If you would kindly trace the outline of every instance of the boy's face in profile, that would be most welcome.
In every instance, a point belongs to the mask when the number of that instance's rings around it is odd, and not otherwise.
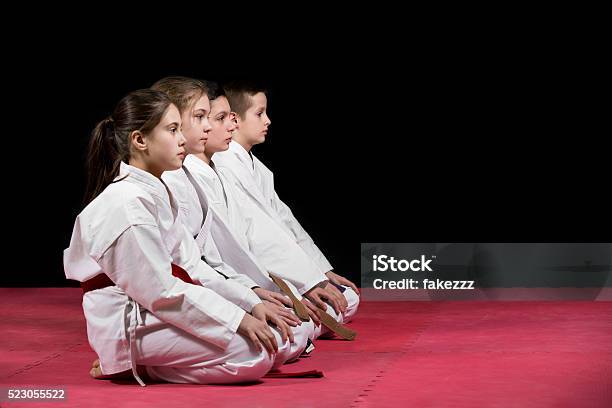
[[[244,141],[250,145],[253,145],[263,143],[267,134],[269,125],[272,123],[266,112],[267,106],[267,98],[265,94],[260,92],[251,97],[251,105],[247,110],[244,117],[236,116],[238,124],[237,132],[239,132]]]
[[[232,131],[236,130],[236,125],[232,120],[229,103],[225,96],[219,96],[211,102],[209,119],[211,127],[208,140],[205,148],[208,153],[214,153],[227,150],[232,137]]]

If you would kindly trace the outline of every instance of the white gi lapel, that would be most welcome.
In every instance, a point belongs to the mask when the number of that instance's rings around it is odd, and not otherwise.
[[[209,204],[208,206],[208,201],[198,182],[195,179],[188,169],[185,166],[183,169],[189,180],[193,186],[196,192],[200,202],[200,204],[204,213],[204,220],[201,227],[199,232],[196,238],[196,242],[199,248],[203,250],[207,237],[209,236],[214,216],[214,212]]]
[[[162,234],[162,238],[168,250],[171,254],[174,254],[176,249],[180,246],[181,240],[184,236],[183,225],[177,201],[164,183],[164,185],[169,195],[170,212],[172,219],[169,225],[170,225],[165,234]]]
[[[253,174],[251,174],[247,166],[252,164],[244,162],[237,151],[231,151],[224,154],[223,158],[229,162],[222,161],[221,167],[225,167],[227,171],[236,173],[236,177],[232,177],[236,180],[237,187],[242,190],[258,203],[259,206],[270,216],[270,205],[266,201],[259,187],[256,183]]]

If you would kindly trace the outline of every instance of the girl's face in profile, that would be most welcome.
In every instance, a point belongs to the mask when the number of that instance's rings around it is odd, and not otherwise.
[[[190,109],[185,110],[181,116],[182,120],[182,131],[185,138],[185,150],[187,154],[196,154],[203,153],[208,139],[211,128],[209,121],[210,105],[209,99],[206,95],[202,95],[193,105]]]
[[[186,154],[184,146],[186,141],[181,131],[181,116],[176,106],[171,104],[168,108],[155,128],[150,133],[145,136],[147,145],[147,151],[145,157],[150,172],[158,177],[165,171],[177,170],[182,167],[182,163]]]

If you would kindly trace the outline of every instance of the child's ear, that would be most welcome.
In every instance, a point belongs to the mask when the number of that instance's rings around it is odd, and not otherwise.
[[[230,112],[230,119],[237,127],[237,128],[239,127],[238,116],[235,112]]]
[[[138,151],[143,151],[147,149],[147,146],[145,138],[142,132],[138,130],[134,131],[130,134],[130,142],[132,146],[132,147]]]

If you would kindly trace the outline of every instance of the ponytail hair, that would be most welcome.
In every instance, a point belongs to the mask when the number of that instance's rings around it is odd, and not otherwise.
[[[99,122],[93,130],[89,144],[87,158],[87,183],[84,204],[88,204],[104,190],[118,176],[121,162],[129,163],[130,154],[130,135],[135,131],[140,131],[145,135],[156,127],[172,102],[165,93],[149,89],[142,89],[130,93],[120,100],[111,116]]]

